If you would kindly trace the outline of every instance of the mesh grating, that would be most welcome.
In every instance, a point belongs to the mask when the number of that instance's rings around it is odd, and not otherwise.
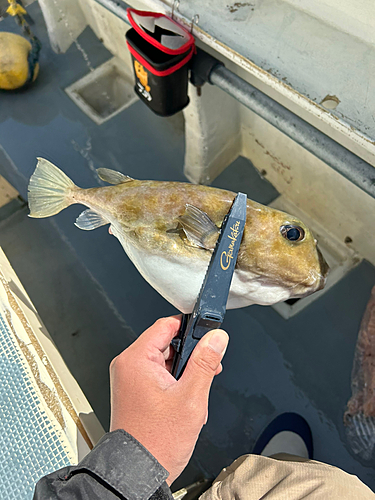
[[[15,339],[1,313],[0,318],[0,498],[11,500],[25,500],[32,499],[35,484],[39,478],[46,474],[69,464],[69,457],[54,426],[40,405],[38,395],[34,388],[29,374],[24,365],[24,361],[15,343]]]

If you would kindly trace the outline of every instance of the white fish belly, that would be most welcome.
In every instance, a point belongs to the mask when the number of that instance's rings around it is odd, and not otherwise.
[[[119,240],[128,256],[146,281],[168,301],[182,313],[191,313],[201,288],[207,270],[208,262],[202,261],[195,261],[185,258],[168,259],[161,255],[151,254],[137,248],[112,225],[112,232]],[[249,272],[235,271],[233,278],[227,304],[229,310],[254,304],[269,305],[281,301],[287,300],[290,296],[289,291],[281,287],[261,284],[257,278]]]
[[[191,313],[193,308],[201,287],[205,274],[208,265],[201,261],[197,262],[193,266],[191,260],[187,259],[176,259],[172,261],[161,256],[148,253],[137,248],[127,239],[117,232],[112,224],[112,232],[119,240],[128,256],[145,280],[169,302],[180,311],[184,313]]]

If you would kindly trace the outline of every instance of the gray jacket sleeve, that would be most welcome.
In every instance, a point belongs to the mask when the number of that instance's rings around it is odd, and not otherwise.
[[[94,448],[78,465],[66,467],[44,477],[37,483],[33,499],[38,500],[56,499],[63,500],[116,500],[120,499],[133,500],[173,500],[171,492],[165,481],[169,474],[150,453],[134,438],[123,430],[117,430],[110,433],[105,434]]]

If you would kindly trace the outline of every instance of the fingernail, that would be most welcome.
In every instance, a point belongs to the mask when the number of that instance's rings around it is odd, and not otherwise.
[[[209,347],[219,354],[223,356],[225,352],[228,344],[229,338],[228,334],[222,330],[218,330],[213,334],[209,340]]]

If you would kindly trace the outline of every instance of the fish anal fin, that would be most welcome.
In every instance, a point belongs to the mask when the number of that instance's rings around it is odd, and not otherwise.
[[[210,250],[214,248],[219,234],[219,229],[213,222],[208,215],[197,207],[187,204],[186,209],[184,214],[178,218],[184,232],[189,242],[199,247]]]
[[[100,227],[109,223],[104,217],[93,210],[89,209],[83,211],[76,220],[75,224],[79,229],[86,230],[92,230]]]
[[[99,168],[98,170],[97,168],[97,173],[100,179],[110,184],[114,184],[114,185],[133,181],[134,179],[120,172],[113,170],[105,168]]]

